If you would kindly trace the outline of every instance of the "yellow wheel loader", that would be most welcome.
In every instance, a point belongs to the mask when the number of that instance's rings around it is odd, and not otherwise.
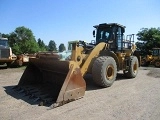
[[[160,48],[153,48],[153,60],[151,61],[151,65],[152,64],[156,67],[160,67]]]
[[[29,64],[23,74],[18,84],[14,89],[17,91],[24,93],[35,101],[38,101],[40,105],[50,104],[54,108],[83,97],[85,93],[86,89],[86,83],[84,77],[87,73],[92,74],[94,82],[98,85],[102,87],[108,87],[112,85],[116,78],[118,71],[122,70],[125,76],[129,78],[133,78],[137,76],[139,66],[139,62],[137,57],[133,55],[134,51],[136,50],[136,46],[133,44],[134,40],[134,35],[129,35],[127,40],[124,39],[125,26],[116,23],[112,23],[108,24],[104,23],[94,26],[95,30],[93,32],[93,36],[96,36],[96,40],[92,40],[90,44],[83,41],[75,41],[69,42],[69,48],[72,50],[69,59],[62,60],[56,55],[51,55],[53,56],[42,54],[38,55],[37,57],[29,60]]]
[[[8,38],[2,38],[0,35],[0,65],[2,65],[6,64],[6,68],[10,66],[17,58],[17,56],[12,53],[12,51],[11,47],[8,46]]]
[[[142,66],[154,65],[156,67],[160,67],[160,48],[153,48],[152,51],[152,55],[146,55],[146,56],[142,58],[141,63]]]
[[[16,55],[12,53],[12,49],[13,48],[9,47],[8,42],[8,38],[2,38],[0,35],[0,65],[2,65],[6,64],[6,68],[9,67],[19,67],[28,63],[29,61],[29,57],[34,57],[34,55],[28,54],[26,54]]]
[[[151,60],[152,62],[153,56],[152,55],[148,55],[144,57],[143,57],[141,61],[141,66],[146,66],[150,65]]]

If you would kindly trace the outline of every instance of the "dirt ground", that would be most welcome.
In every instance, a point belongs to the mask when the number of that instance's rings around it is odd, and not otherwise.
[[[63,120],[61,119],[70,120],[119,120],[159,120],[160,118],[160,102],[159,104],[160,98],[160,68],[148,67],[149,68],[141,67],[138,74],[136,78],[132,79],[128,79],[124,78],[122,74],[118,74],[117,79],[111,87],[107,88],[100,88],[95,85],[92,81],[91,77],[86,77],[87,89],[84,98],[78,100],[64,105],[60,107],[53,109],[48,108],[50,107],[44,106],[39,106],[36,104],[30,103],[28,99],[22,96],[13,90],[12,87],[18,84],[18,82],[25,68],[18,68],[0,69],[0,120]]]

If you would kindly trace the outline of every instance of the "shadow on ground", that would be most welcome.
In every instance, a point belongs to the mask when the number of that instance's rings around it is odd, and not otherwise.
[[[0,65],[0,70],[7,69],[7,66],[4,66]]]
[[[87,88],[86,89],[87,91],[92,90],[104,89],[101,87],[96,85],[93,80],[92,75],[89,74],[84,77],[84,78],[86,82],[86,86]],[[117,81],[124,80],[129,80],[129,79],[125,77],[122,73],[118,73],[117,76],[116,80],[115,79],[115,83]],[[113,82],[113,84],[114,84],[114,83]]]
[[[48,107],[52,104],[53,104],[53,102],[51,103],[44,103],[44,101],[42,101],[38,100],[33,97],[29,96],[24,93],[23,92],[23,91],[15,89],[15,86],[5,86],[4,89],[5,87],[5,92],[9,95],[17,99],[20,99],[32,105],[41,105],[42,102],[43,104],[43,105]],[[86,82],[86,91],[94,90],[105,89],[103,88],[98,86],[94,83],[91,75],[86,75],[84,78]],[[115,82],[121,80],[129,80],[127,79],[122,75],[124,74],[117,74],[117,78]]]
[[[24,96],[26,95],[24,93],[20,93],[20,92],[15,90],[14,87],[16,86],[5,86],[4,89],[5,87],[5,92],[9,95],[19,100],[20,99],[32,105],[39,105],[40,101],[36,101],[28,96]],[[48,104],[46,105],[44,106],[51,106]]]

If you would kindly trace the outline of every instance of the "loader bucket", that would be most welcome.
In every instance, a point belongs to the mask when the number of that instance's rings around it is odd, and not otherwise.
[[[39,105],[44,105],[49,104],[53,106],[51,107],[57,107],[69,102],[80,98],[83,97],[86,89],[86,84],[81,73],[79,66],[74,62],[68,61],[64,61],[49,59],[31,58],[29,62],[29,64],[23,74],[17,86],[18,90],[19,89],[36,100],[39,101]]]

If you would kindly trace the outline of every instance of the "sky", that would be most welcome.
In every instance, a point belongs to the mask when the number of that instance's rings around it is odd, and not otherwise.
[[[160,0],[0,0],[0,33],[8,34],[14,31],[18,27],[23,26],[30,29],[33,33],[37,41],[38,37],[39,38],[44,41],[47,46],[50,40],[54,40],[58,47],[62,42],[67,46],[68,41],[79,40],[84,40],[88,42],[95,39],[92,34],[93,30],[94,30],[93,26],[102,23],[118,23],[126,26],[125,35],[130,34],[137,34],[141,28],[149,28],[153,27],[157,28],[160,27]]]

